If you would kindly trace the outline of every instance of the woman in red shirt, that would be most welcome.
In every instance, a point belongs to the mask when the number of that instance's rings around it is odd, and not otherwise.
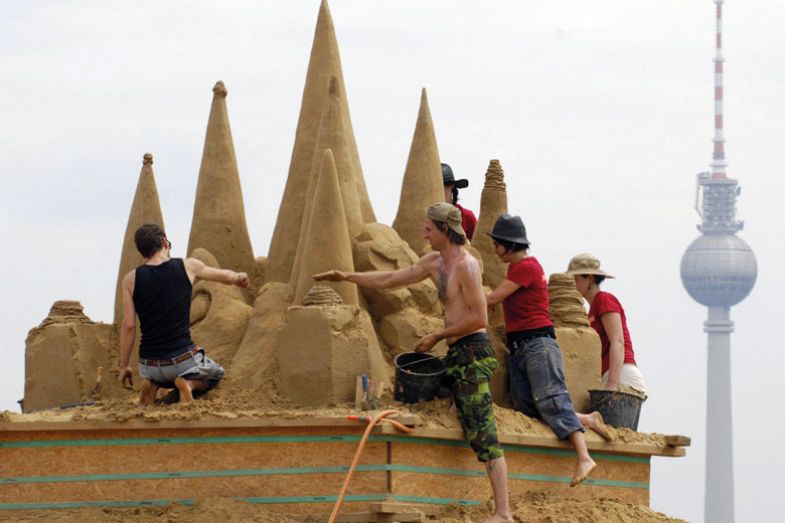
[[[585,425],[607,439],[611,439],[599,413],[576,414],[564,380],[563,361],[548,307],[549,299],[547,278],[539,262],[527,253],[529,243],[521,218],[504,213],[498,218],[491,233],[496,254],[504,263],[509,263],[507,277],[494,291],[486,296],[489,308],[502,302],[504,311],[507,343],[511,353],[507,360],[510,390],[514,408],[528,416],[542,420],[547,423],[559,439],[569,440],[575,449],[577,457],[575,472],[570,485],[574,486],[584,480],[596,465],[588,452],[583,434]]]
[[[627,325],[625,312],[617,298],[613,295],[600,289],[600,285],[605,279],[614,277],[600,268],[600,261],[593,255],[584,253],[574,256],[570,261],[567,273],[574,275],[577,289],[586,301],[590,304],[589,317],[590,323],[600,337],[602,346],[602,364],[601,371],[603,388],[607,390],[615,390],[622,386],[632,387],[646,395],[645,381],[636,363],[632,344]]]

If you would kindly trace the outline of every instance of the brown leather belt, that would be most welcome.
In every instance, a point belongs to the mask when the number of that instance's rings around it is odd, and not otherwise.
[[[150,366],[155,366],[160,367],[174,365],[178,364],[191,358],[196,353],[200,350],[198,346],[193,346],[189,351],[182,354],[172,359],[146,359],[140,358],[140,363]]]

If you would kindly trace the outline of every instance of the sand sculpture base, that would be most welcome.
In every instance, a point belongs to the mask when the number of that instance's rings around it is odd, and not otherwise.
[[[53,510],[84,507],[126,507],[191,503],[210,497],[235,498],[266,505],[276,513],[302,515],[329,515],[365,426],[341,417],[294,419],[270,417],[261,419],[165,420],[157,423],[135,420],[122,423],[94,420],[16,423],[0,422],[0,462],[4,464],[0,487],[0,514],[10,515],[16,510]],[[371,512],[380,502],[407,503],[425,512],[446,504],[474,505],[486,502],[492,494],[483,469],[457,429],[418,428],[412,436],[402,435],[390,426],[376,427],[350,485],[341,513]],[[650,456],[684,456],[683,447],[589,441],[590,449],[599,466],[595,474],[582,486],[572,489],[568,486],[575,453],[553,437],[501,434],[508,464],[511,495],[544,490],[582,499],[611,498],[646,506],[649,502]]]

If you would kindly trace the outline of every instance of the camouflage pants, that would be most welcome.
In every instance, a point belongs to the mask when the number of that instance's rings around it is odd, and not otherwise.
[[[452,392],[456,405],[458,418],[469,443],[481,462],[486,462],[503,456],[503,451],[498,440],[490,391],[489,382],[494,370],[498,367],[493,350],[486,336],[475,334],[461,339],[451,345],[445,358],[446,370],[446,381]]]

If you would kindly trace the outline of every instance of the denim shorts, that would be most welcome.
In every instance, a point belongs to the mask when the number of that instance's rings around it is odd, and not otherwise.
[[[138,371],[141,378],[146,379],[160,386],[174,388],[174,381],[178,376],[192,380],[200,380],[206,382],[210,388],[214,387],[222,378],[225,372],[222,366],[210,358],[206,356],[204,349],[200,348],[189,358],[175,364],[163,366],[149,365],[139,362]]]
[[[555,339],[547,336],[542,336],[519,342],[511,342],[512,355],[508,357],[508,370],[513,407],[528,416],[542,420],[548,424],[559,439],[565,440],[574,432],[579,430],[583,433],[583,428],[576,415],[564,381],[563,362],[561,351]]]

